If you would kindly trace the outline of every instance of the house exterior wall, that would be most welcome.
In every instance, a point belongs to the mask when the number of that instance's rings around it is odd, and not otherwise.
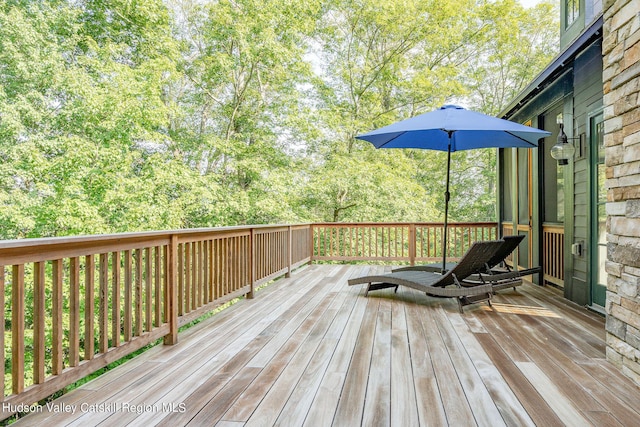
[[[571,44],[574,40],[584,29],[587,26],[601,15],[603,10],[603,0],[579,0],[579,14],[574,22],[567,26],[565,20],[567,0],[560,0],[561,16],[561,28],[560,43],[561,49],[563,49]]]
[[[566,223],[572,230],[565,230],[566,235],[567,253],[565,261],[568,271],[565,275],[565,297],[583,306],[591,303],[589,269],[590,256],[588,243],[591,238],[591,164],[593,160],[590,155],[589,138],[587,138],[589,120],[592,114],[601,111],[603,100],[601,40],[599,38],[574,59],[573,75],[573,89],[572,106],[568,99],[565,103],[567,108],[571,113],[567,118],[568,137],[578,138],[571,141],[577,149],[573,164],[573,193],[572,208],[573,220]],[[571,254],[570,245],[577,242],[583,246],[582,254],[577,255]],[[571,194],[566,194],[567,199],[571,199]]]
[[[603,74],[604,88],[605,152],[607,182],[608,246],[608,258],[606,269],[608,274],[606,311],[607,315],[607,358],[640,385],[640,109],[638,105],[640,90],[640,2],[636,0],[604,0]]]
[[[556,114],[562,112],[565,124],[565,131],[573,144],[582,146],[573,161],[562,169],[564,176],[564,247],[560,249],[564,263],[563,285],[555,284],[563,287],[565,297],[583,306],[591,304],[590,269],[591,255],[589,249],[591,238],[591,160],[588,133],[589,119],[602,110],[603,101],[602,60],[602,31],[601,23],[594,36],[581,43],[575,54],[562,63],[550,79],[542,84],[543,88],[522,105],[503,117],[521,123],[531,120],[533,126],[552,131],[553,135],[542,140],[538,149],[534,149],[534,177],[533,190],[534,207],[532,219],[533,265],[541,265],[544,259],[541,235],[549,208],[548,203],[550,199],[544,194],[546,187],[545,180],[554,179],[547,171],[558,168],[548,153],[557,140]],[[583,249],[580,254],[572,255],[571,248],[572,243],[580,243]],[[512,197],[503,195],[502,203],[512,201]],[[502,165],[506,167],[510,159],[502,158]],[[502,182],[513,178],[501,174]]]
[[[603,8],[603,0],[586,0],[585,3],[585,22],[590,22],[597,18],[598,16],[602,14]]]

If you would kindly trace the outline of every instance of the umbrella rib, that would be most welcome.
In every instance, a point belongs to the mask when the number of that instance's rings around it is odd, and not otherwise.
[[[408,132],[406,131],[404,131],[402,132],[390,139],[379,146],[376,148],[382,148],[386,146],[388,144],[406,133]]]
[[[506,131],[504,132],[525,142],[531,146],[531,147],[535,148],[539,147],[537,145],[523,138],[508,131]]]

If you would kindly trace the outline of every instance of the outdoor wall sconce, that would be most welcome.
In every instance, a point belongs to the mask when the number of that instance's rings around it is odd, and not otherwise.
[[[551,149],[550,153],[552,158],[556,159],[558,161],[558,165],[568,165],[568,160],[573,158],[576,150],[573,144],[569,143],[567,135],[564,132],[564,127],[561,116],[558,117],[558,122],[560,129],[557,140],[557,142]],[[576,138],[570,138],[573,139],[578,139]]]

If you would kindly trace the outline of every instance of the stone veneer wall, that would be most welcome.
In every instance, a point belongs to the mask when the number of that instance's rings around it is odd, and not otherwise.
[[[603,62],[606,178],[607,176],[608,254],[606,269],[608,274],[606,310],[607,314],[607,359],[617,366],[640,386],[640,106],[640,0],[604,0]]]

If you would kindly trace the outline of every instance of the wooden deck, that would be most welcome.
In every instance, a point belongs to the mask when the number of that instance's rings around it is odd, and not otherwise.
[[[466,307],[463,315],[458,314],[455,300],[430,298],[403,287],[394,295],[389,289],[363,297],[363,286],[347,287],[346,280],[384,267],[313,265],[258,291],[254,300],[244,300],[181,334],[178,345],[157,347],[53,402],[51,407],[23,418],[17,425],[120,425],[325,426],[512,425],[571,425],[624,426],[637,425],[640,418],[640,389],[605,361],[604,322],[601,317],[565,301],[556,290],[529,285],[497,295],[492,308],[482,304]]]

